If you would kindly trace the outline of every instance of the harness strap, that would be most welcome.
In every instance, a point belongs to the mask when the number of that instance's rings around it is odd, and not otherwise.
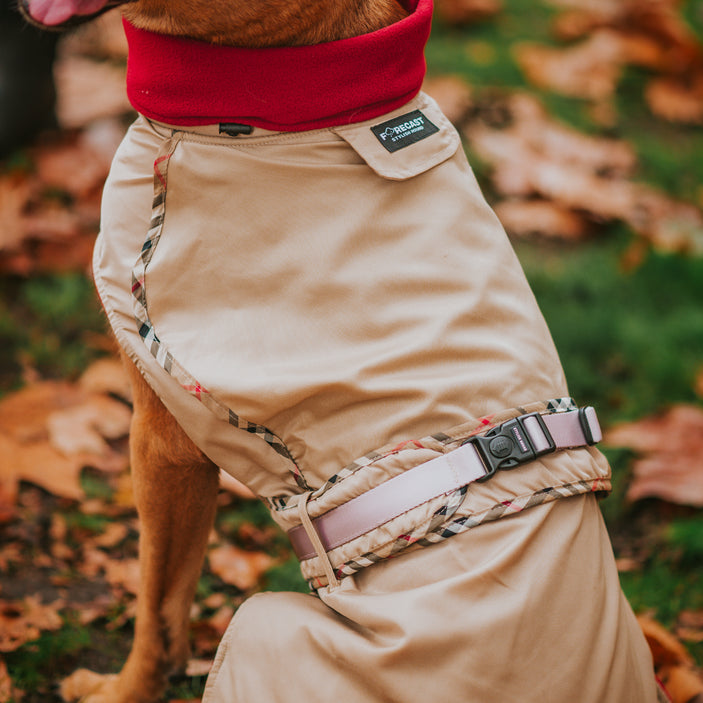
[[[410,469],[318,517],[310,522],[326,552],[367,533],[394,518],[438,496],[450,493],[473,482],[489,479],[498,469],[509,469],[561,449],[584,447],[601,441],[602,435],[595,411],[591,406],[577,410],[543,415],[532,413],[514,418],[494,428],[484,435],[469,438],[457,449]],[[315,557],[317,553],[304,526],[300,525],[287,532],[297,557],[302,561]]]

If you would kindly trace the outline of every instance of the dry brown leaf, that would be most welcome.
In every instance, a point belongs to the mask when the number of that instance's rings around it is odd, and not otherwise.
[[[80,388],[89,393],[108,394],[113,394],[126,400],[131,400],[131,388],[128,376],[123,364],[118,358],[109,357],[100,359],[92,363],[81,376],[78,382]]]
[[[220,487],[238,497],[244,499],[255,499],[256,497],[254,493],[249,488],[229,474],[224,471],[220,471]]]
[[[92,539],[93,544],[99,547],[108,548],[114,547],[124,540],[128,535],[129,531],[127,526],[123,523],[119,522],[110,522],[102,534]]]
[[[224,581],[235,586],[242,591],[247,591],[255,587],[264,573],[275,563],[273,558],[264,552],[243,550],[233,545],[224,545],[210,550],[208,557],[210,569]]]
[[[604,441],[611,446],[627,446],[643,456],[633,461],[633,478],[626,497],[633,501],[648,497],[656,497],[673,503],[703,507],[703,427],[703,410],[694,406],[677,405],[663,415],[617,426],[607,432]]]
[[[61,454],[45,440],[36,441],[29,444],[20,443],[11,438],[0,434],[0,451],[3,457],[2,478],[5,493],[16,498],[17,494],[16,484],[21,480],[33,483],[58,496],[76,500],[81,500],[85,496],[79,480],[83,462],[74,457],[66,457]]]
[[[528,96],[516,94],[503,101],[493,111],[503,115],[503,120],[495,125],[483,119],[481,109],[464,131],[472,149],[491,166],[493,187],[503,196],[532,200],[535,196],[552,201],[559,210],[586,214],[594,222],[622,220],[644,239],[659,250],[696,254],[703,252],[703,215],[700,209],[692,205],[675,201],[651,187],[631,182],[628,178],[637,163],[632,148],[622,141],[588,136],[566,127],[549,117],[536,99]],[[521,225],[517,213],[513,225],[517,232]]]
[[[188,660],[185,672],[186,676],[195,677],[207,676],[212,668],[213,661],[209,659],[197,659],[193,658],[193,659]]]
[[[59,123],[64,129],[80,128],[102,118],[124,115],[132,109],[126,96],[125,79],[125,67],[103,62],[98,62],[78,56],[62,56],[55,62],[54,71],[57,93],[57,115]]]
[[[127,43],[122,24],[122,18],[119,11],[112,11],[74,29],[62,39],[60,46],[60,53],[61,57],[72,56],[88,56],[102,59],[106,58],[126,60],[128,51]]]
[[[40,180],[48,186],[62,190],[77,198],[85,197],[97,189],[101,189],[109,169],[110,157],[100,152],[81,134],[65,135],[55,143],[43,145],[33,151],[33,158]]]
[[[703,681],[699,675],[692,669],[685,666],[666,666],[658,669],[657,673],[660,679],[673,703],[696,703],[697,697],[703,694]]]
[[[15,248],[20,245],[26,236],[24,215],[35,190],[35,186],[25,174],[9,174],[0,176],[0,252],[4,252]]]
[[[463,25],[484,20],[497,14],[502,10],[503,4],[501,0],[435,0],[435,5],[437,13],[447,24],[456,25]]]
[[[96,465],[107,470],[121,470],[126,467],[125,463],[126,457],[121,456],[117,462],[111,461],[115,454],[105,440],[112,440],[124,437],[129,433],[131,418],[131,410],[122,403],[105,395],[89,394],[83,402],[51,413],[47,419],[47,428],[51,444],[66,456],[85,454],[99,457]],[[108,461],[102,462],[103,457]]]
[[[140,578],[139,560],[135,558],[129,559],[115,560],[108,558],[104,563],[105,579],[113,586],[119,587],[136,596],[139,590]]]
[[[21,700],[24,694],[22,690],[15,688],[11,679],[6,662],[0,657],[0,703],[6,703],[9,701],[13,701],[17,703]]]
[[[0,449],[4,458],[0,470],[0,483],[3,502],[16,498],[17,482],[21,480],[32,482],[59,496],[79,500],[85,496],[80,483],[81,468],[89,465],[105,471],[121,471],[127,466],[127,456],[110,448],[103,438],[113,439],[127,434],[131,415],[130,410],[120,402],[106,396],[86,393],[76,386],[68,383],[47,381],[31,385],[0,400]]]
[[[650,109],[655,115],[671,122],[691,124],[703,124],[703,80],[696,81],[693,85],[684,83],[679,80],[667,77],[653,80],[649,82],[645,91],[645,98]]]
[[[677,620],[676,634],[681,639],[688,642],[697,643],[703,642],[703,611],[690,611],[686,610],[679,613]]]
[[[641,615],[637,619],[650,648],[656,666],[671,665],[680,665],[693,666],[693,660],[683,645],[667,630],[659,623],[651,618]]]
[[[62,602],[46,605],[42,604],[36,596],[27,596],[21,601],[9,603],[0,601],[0,652],[7,652],[14,651],[27,642],[37,639],[43,631],[54,631],[60,629],[62,625],[62,620],[58,613],[58,609],[63,606]]]
[[[78,700],[94,692],[105,683],[116,680],[117,675],[103,675],[84,669],[79,669],[61,681],[59,689],[60,694],[64,701],[71,701]]]
[[[578,240],[583,238],[587,232],[587,225],[584,218],[569,209],[548,201],[540,200],[512,200],[501,201],[495,207],[496,214],[503,225],[510,234],[522,237],[537,235],[553,238],[572,240]]]
[[[0,432],[8,435],[20,442],[30,442],[43,439],[48,439],[47,420],[50,414],[54,411],[70,407],[80,402],[86,395],[76,387],[68,382],[50,381],[44,381],[29,385],[20,390],[6,396],[0,400]]]
[[[443,112],[454,125],[460,125],[464,120],[472,104],[471,89],[462,77],[448,75],[426,79],[423,84],[423,90],[431,96],[439,105]]]
[[[602,100],[612,96],[622,72],[625,55],[621,41],[616,33],[606,30],[600,30],[578,45],[562,49],[527,43],[519,43],[514,48],[515,58],[529,81],[538,87],[556,92],[564,95],[595,100]]]

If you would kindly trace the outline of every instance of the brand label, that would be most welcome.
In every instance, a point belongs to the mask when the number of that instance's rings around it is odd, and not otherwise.
[[[411,112],[375,126],[371,127],[371,131],[385,148],[392,153],[422,140],[438,132],[439,128],[435,125],[419,110]]]

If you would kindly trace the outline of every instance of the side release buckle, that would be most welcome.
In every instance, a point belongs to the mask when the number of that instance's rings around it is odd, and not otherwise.
[[[538,457],[556,451],[556,445],[540,414],[535,412],[513,418],[490,430],[485,434],[472,437],[462,442],[462,446],[469,443],[474,445],[485,467],[487,474],[478,481],[484,481],[491,477],[500,469],[510,469],[533,460]],[[538,431],[544,436],[535,435]]]

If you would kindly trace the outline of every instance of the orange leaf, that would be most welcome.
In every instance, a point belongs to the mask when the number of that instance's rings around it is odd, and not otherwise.
[[[659,669],[657,673],[673,703],[695,703],[694,698],[703,694],[703,681],[695,671],[688,667],[682,666],[664,666]]]
[[[0,657],[0,701],[4,702],[13,700],[16,701],[20,701],[24,692],[18,689],[14,688],[8,669],[7,665],[4,660]]]
[[[38,638],[41,632],[45,630],[58,630],[62,625],[62,621],[58,613],[59,604],[43,605],[35,596],[28,596],[22,601],[10,603],[6,602],[0,602],[0,651],[5,652],[14,651],[27,642]]]
[[[444,113],[451,122],[456,125],[462,123],[472,104],[470,88],[464,79],[457,76],[442,76],[424,80],[423,89],[437,102]]]
[[[105,577],[108,582],[113,586],[117,586],[134,595],[138,594],[140,582],[140,575],[139,560],[135,558],[119,560],[106,559],[104,563]]]
[[[650,81],[645,91],[645,97],[652,112],[656,115],[672,122],[699,124],[703,123],[703,81],[699,80],[692,86],[681,81],[670,78],[662,78]]]
[[[109,357],[99,359],[91,364],[81,376],[78,383],[81,389],[89,393],[112,394],[131,401],[131,387],[127,373],[120,359]]]
[[[209,561],[210,569],[224,581],[235,586],[243,591],[250,590],[257,585],[261,577],[274,563],[274,559],[264,552],[252,552],[243,550],[233,545],[225,545],[212,549],[209,553]]]
[[[535,234],[555,238],[570,240],[582,239],[588,230],[584,218],[573,211],[555,203],[543,200],[522,200],[512,199],[498,203],[495,207],[495,212],[501,222],[509,233],[523,237]]]
[[[632,501],[647,497],[655,497],[675,503],[703,507],[703,466],[700,459],[703,454],[703,410],[694,406],[678,405],[661,416],[646,418],[637,422],[620,425],[607,432],[604,441],[608,445],[630,447],[643,456],[633,463],[633,478],[627,496]]]
[[[24,480],[34,483],[59,496],[78,500],[85,497],[80,482],[80,470],[87,464],[106,471],[123,470],[126,466],[128,457],[113,450],[105,440],[118,438],[127,434],[132,413],[122,403],[104,395],[86,393],[76,386],[67,383],[46,381],[29,386],[0,400],[0,446],[4,460],[0,469],[0,492],[5,503],[15,499],[17,481]]]
[[[463,25],[487,19],[498,13],[502,8],[502,4],[501,0],[436,0],[435,4],[437,9],[438,14],[446,23],[454,25]]]
[[[229,474],[224,471],[220,471],[220,487],[225,490],[240,498],[247,499],[252,499],[256,498],[255,494],[246,486]]]
[[[80,699],[89,694],[94,692],[104,684],[117,678],[117,675],[103,675],[84,669],[79,669],[61,681],[59,689],[61,697],[66,701],[72,701]]]
[[[597,100],[602,100],[613,95],[621,74],[625,55],[621,41],[616,33],[606,30],[600,30],[578,45],[564,49],[560,49],[524,43],[518,44],[514,50],[517,61],[529,81],[541,88],[551,90],[564,95]]]

